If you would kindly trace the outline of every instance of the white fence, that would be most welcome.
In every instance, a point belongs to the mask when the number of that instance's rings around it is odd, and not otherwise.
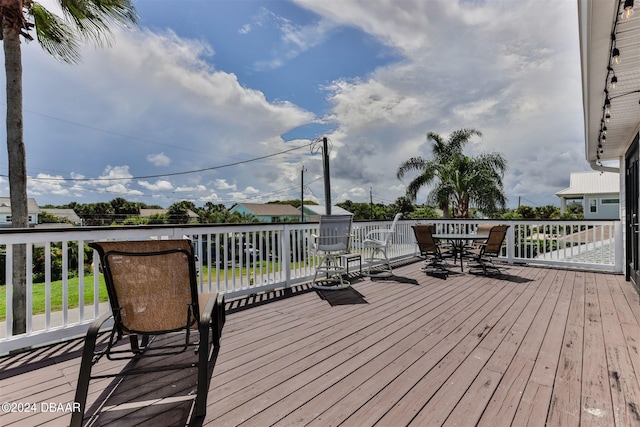
[[[5,320],[0,321],[0,355],[20,349],[64,340],[84,334],[89,323],[110,308],[99,296],[103,284],[96,263],[97,258],[86,244],[95,240],[185,238],[193,239],[197,256],[200,292],[218,291],[225,294],[227,299],[308,282],[313,275],[317,260],[312,251],[312,236],[317,230],[318,223],[280,223],[275,224],[203,225],[70,228],[58,229],[0,230],[0,264],[5,270],[6,286],[0,286],[0,292],[4,292]],[[622,233],[619,221],[555,221],[537,222],[525,221],[423,220],[425,221],[399,221],[389,254],[392,259],[415,256],[417,252],[411,225],[420,222],[436,223],[439,232],[471,232],[481,223],[505,223],[510,225],[505,246],[504,260],[511,263],[522,262],[594,269],[621,273],[623,256]],[[34,260],[26,266],[27,285],[27,333],[15,336],[12,329],[12,270],[13,248],[14,244],[26,244],[27,258]],[[354,222],[352,251],[362,254],[364,264],[369,254],[360,244],[370,229],[390,227],[391,221],[383,222]],[[37,305],[35,300],[44,301],[44,306]]]

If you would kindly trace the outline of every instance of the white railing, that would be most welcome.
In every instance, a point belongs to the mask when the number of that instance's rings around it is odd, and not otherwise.
[[[89,323],[109,309],[106,301],[98,296],[104,287],[96,262],[97,258],[86,244],[95,240],[121,240],[171,238],[191,238],[196,249],[199,287],[201,292],[217,291],[225,294],[227,300],[244,295],[288,287],[311,280],[317,261],[312,251],[312,235],[317,232],[318,223],[279,223],[275,224],[243,224],[117,227],[87,227],[58,229],[0,230],[0,264],[5,267],[5,286],[0,287],[4,294],[4,320],[0,319],[0,354],[83,335]],[[481,223],[505,223],[509,225],[503,260],[511,263],[520,262],[595,269],[603,271],[621,272],[623,255],[620,221],[553,221],[447,220],[399,221],[389,253],[391,259],[416,256],[417,252],[411,225],[420,222],[436,223],[439,232],[471,232]],[[26,266],[27,288],[27,332],[15,336],[12,329],[12,261],[15,244],[26,244],[27,258],[34,260]],[[370,229],[391,226],[391,221],[379,222],[354,222],[352,251],[361,254],[364,264],[370,253],[360,244]],[[42,307],[35,305],[35,299],[45,301]],[[94,294],[88,300],[85,296],[85,291]]]

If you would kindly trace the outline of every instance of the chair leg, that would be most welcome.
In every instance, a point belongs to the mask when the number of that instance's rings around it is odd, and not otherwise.
[[[92,367],[94,363],[94,359],[97,337],[100,329],[105,322],[112,316],[109,312],[92,323],[87,332],[84,345],[75,396],[74,403],[79,405],[79,411],[73,410],[70,425],[72,427],[81,427],[85,412]]]
[[[368,264],[368,268],[366,274],[370,275],[373,265],[374,260],[381,259],[386,266],[386,268],[384,268],[379,272],[392,274],[392,268],[389,260],[386,253],[386,249],[377,248],[373,248]],[[376,258],[377,254],[381,255],[381,258]]]
[[[382,253],[386,262],[387,266],[387,271],[390,273],[392,273],[392,268],[390,262],[390,261],[387,255],[386,250],[383,250]]]
[[[209,371],[209,324],[199,324],[199,331],[200,339],[198,349],[198,356],[199,360],[198,365],[197,393],[195,401],[195,412],[197,417],[203,417],[206,413],[206,403],[209,385],[209,379],[208,375]]]

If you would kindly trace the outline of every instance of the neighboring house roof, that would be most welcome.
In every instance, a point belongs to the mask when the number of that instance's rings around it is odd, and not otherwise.
[[[42,208],[41,211],[54,215],[59,218],[64,218],[76,224],[80,224],[82,222],[81,218],[77,215],[73,209],[68,209],[46,208]]]
[[[326,207],[323,205],[304,205],[304,213],[311,215],[326,215]],[[331,215],[353,215],[352,213],[338,206],[331,206]]]
[[[300,216],[300,211],[292,205],[286,204],[266,204],[244,203],[240,203],[235,206],[241,206],[252,213],[257,216],[269,216],[273,217],[284,216]]]
[[[620,193],[620,177],[618,173],[606,172],[595,172],[575,172],[570,174],[570,187],[556,193],[558,197],[575,196],[579,196],[593,194]]]
[[[11,208],[10,197],[0,197],[0,213],[11,213]],[[40,211],[39,205],[37,203],[34,198],[28,198],[28,213],[39,213]]]
[[[150,217],[153,215],[164,215],[167,213],[167,209],[140,209],[140,216],[143,217]]]

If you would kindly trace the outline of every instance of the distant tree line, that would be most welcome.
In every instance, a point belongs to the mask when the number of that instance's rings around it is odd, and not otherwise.
[[[75,202],[60,206],[46,205],[41,208],[72,209],[82,219],[84,224],[88,226],[166,224],[185,224],[190,221],[189,210],[197,215],[197,222],[202,224],[213,223],[250,223],[259,221],[254,215],[232,213],[225,205],[207,202],[200,207],[189,201],[181,201],[173,204],[166,209],[166,213],[159,213],[146,217],[140,217],[140,209],[152,209],[165,210],[161,206],[129,201],[117,197],[110,202],[79,204]],[[415,204],[405,195],[390,204],[344,201],[336,205],[352,213],[355,221],[376,220],[390,220],[398,213],[402,213],[404,219],[432,219],[451,217],[441,210],[432,206]],[[534,207],[522,205],[515,209],[503,209],[490,216],[485,215],[475,208],[469,208],[469,218],[534,219],[583,219],[583,209],[580,203],[570,203],[565,213],[561,215],[560,208],[553,205]],[[62,223],[70,221],[42,211],[38,218],[40,223]],[[292,205],[297,208],[301,205],[300,200],[284,200],[269,203]],[[318,205],[312,201],[305,201],[304,205]]]

